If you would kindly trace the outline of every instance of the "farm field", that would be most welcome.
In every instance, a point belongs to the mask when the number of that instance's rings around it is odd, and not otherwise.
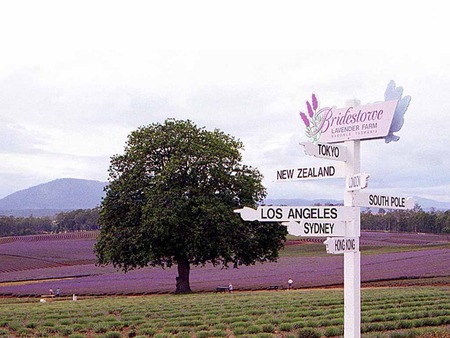
[[[81,232],[58,235],[43,235],[6,238],[0,238],[0,296],[38,296],[46,293],[51,288],[61,288],[62,295],[123,295],[169,293],[175,289],[176,269],[144,268],[125,274],[117,271],[112,267],[96,267],[93,249],[97,232]],[[204,267],[193,267],[191,271],[191,287],[194,292],[214,291],[218,286],[227,286],[230,281],[237,290],[262,290],[274,285],[285,287],[289,278],[293,279],[295,288],[308,288],[334,286],[340,286],[343,282],[343,259],[341,255],[327,255],[321,239],[312,239],[311,242],[303,240],[292,240],[288,242],[277,263],[257,264],[247,267],[242,265],[237,269],[222,269],[208,265]],[[361,238],[362,261],[361,266],[363,285],[447,284],[450,276],[450,237],[442,235],[371,232],[363,232]]]
[[[343,291],[339,289],[299,290],[220,293],[198,293],[186,295],[120,296],[108,297],[82,297],[74,303],[69,297],[42,304],[34,298],[4,298],[0,300],[0,336],[11,337],[138,337],[152,336],[156,338],[173,337],[255,337],[259,338],[282,337],[337,337],[343,335]],[[450,337],[450,288],[446,286],[415,288],[379,288],[362,290],[362,337]]]

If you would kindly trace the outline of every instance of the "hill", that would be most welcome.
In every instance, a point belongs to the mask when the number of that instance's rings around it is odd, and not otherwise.
[[[7,196],[0,200],[0,214],[4,215],[21,216],[42,216],[53,215],[61,211],[80,209],[88,209],[93,208],[99,205],[104,194],[103,190],[107,183],[93,180],[89,180],[69,178],[63,178],[15,192]]]

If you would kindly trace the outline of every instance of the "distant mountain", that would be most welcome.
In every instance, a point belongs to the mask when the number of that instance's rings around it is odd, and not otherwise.
[[[450,202],[442,202],[430,199],[423,198],[415,196],[414,198],[416,203],[420,205],[421,206],[423,210],[428,211],[432,208],[439,210],[450,210]]]
[[[68,178],[59,179],[18,191],[7,196],[0,200],[0,214],[18,216],[40,216],[53,215],[61,211],[80,209],[88,209],[93,208],[99,205],[104,194],[103,190],[107,183],[98,181]]]

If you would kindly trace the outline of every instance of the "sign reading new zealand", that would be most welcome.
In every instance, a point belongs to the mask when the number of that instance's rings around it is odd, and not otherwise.
[[[315,166],[301,167],[285,169],[277,170],[276,182],[289,181],[304,180],[315,179],[328,178],[345,177],[345,169],[343,164],[339,163],[339,164],[323,166]]]

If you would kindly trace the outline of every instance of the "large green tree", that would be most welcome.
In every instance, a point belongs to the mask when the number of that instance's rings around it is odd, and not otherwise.
[[[190,292],[189,274],[191,265],[203,265],[209,262],[215,265],[249,265],[257,262],[274,261],[278,258],[278,250],[282,248],[287,231],[285,227],[275,223],[245,222],[233,210],[246,206],[255,207],[266,195],[260,172],[256,169],[241,163],[243,145],[239,140],[218,130],[208,131],[204,128],[199,128],[191,121],[179,121],[170,119],[161,124],[157,123],[142,127],[130,134],[123,155],[112,156],[109,172],[109,184],[106,188],[106,195],[101,204],[99,222],[101,229],[95,248],[99,265],[111,264],[124,271],[147,266],[170,267],[177,264],[178,270],[176,292]]]

